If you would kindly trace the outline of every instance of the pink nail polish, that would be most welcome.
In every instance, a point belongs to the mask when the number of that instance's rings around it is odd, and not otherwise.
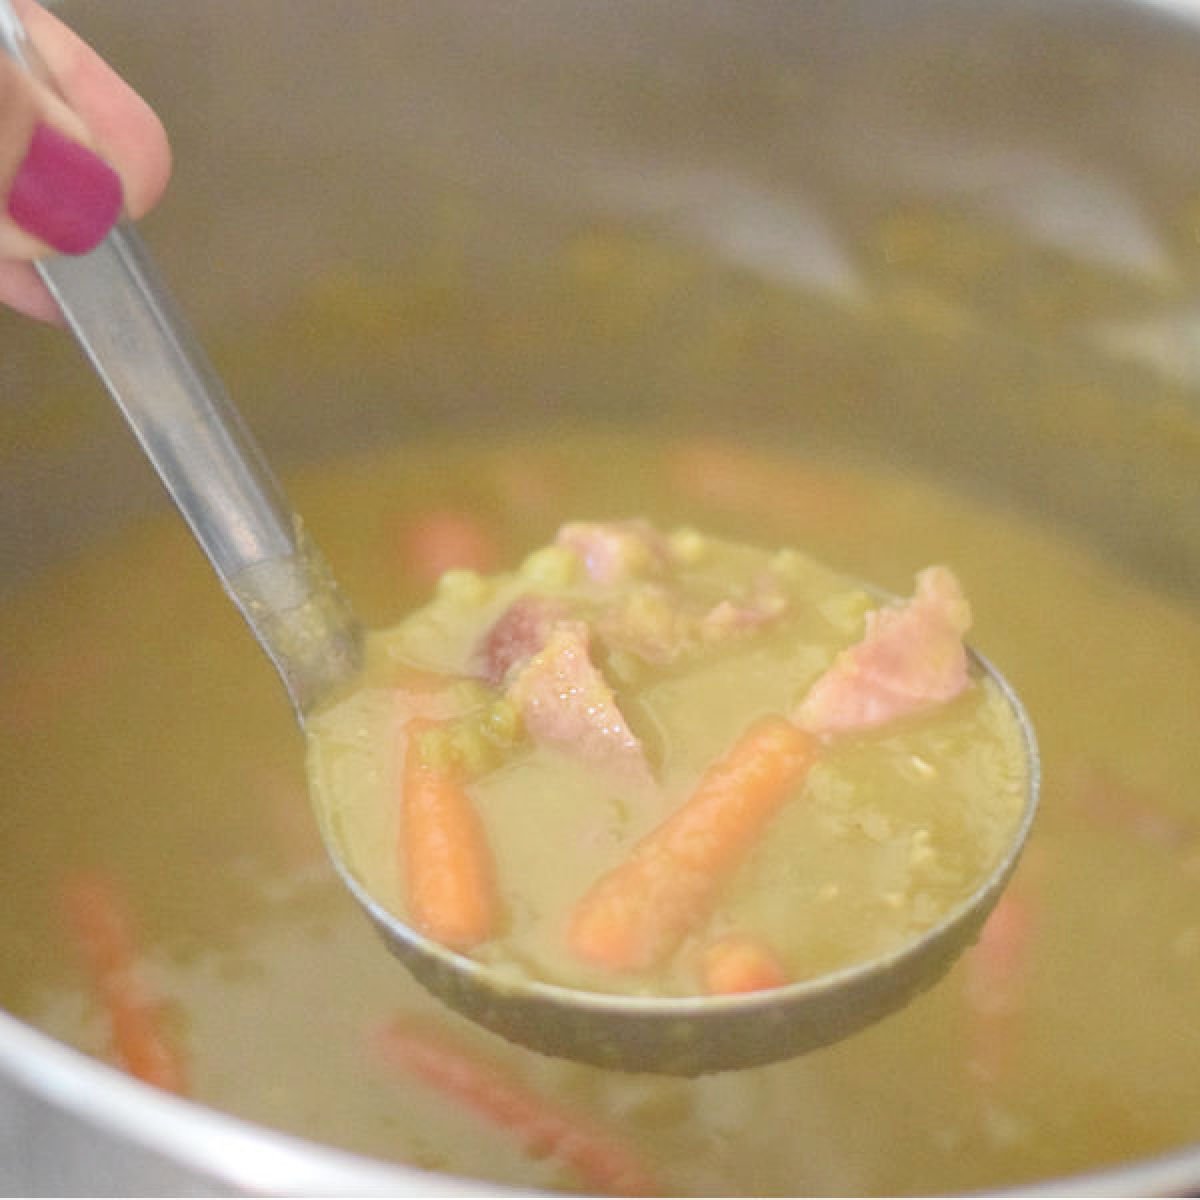
[[[36,126],[30,146],[10,189],[7,205],[8,215],[19,227],[63,254],[83,254],[97,246],[121,215],[122,191],[119,176],[94,153],[45,124]]]

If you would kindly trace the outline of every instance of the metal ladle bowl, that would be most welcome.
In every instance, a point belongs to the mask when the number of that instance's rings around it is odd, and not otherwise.
[[[783,1060],[838,1041],[892,1013],[939,979],[976,937],[1015,868],[1037,810],[1040,776],[1038,751],[1029,718],[1009,683],[981,656],[971,650],[972,666],[990,676],[1005,696],[1018,721],[1028,766],[1024,807],[1004,854],[977,888],[930,929],[887,953],[833,972],[766,991],[718,997],[650,997],[582,991],[532,980],[516,979],[441,946],[400,921],[373,898],[331,845],[331,854],[344,881],[392,950],[426,988],[471,1018],[506,1037],[543,1052],[615,1069],[689,1076]]]
[[[300,723],[331,693],[354,677],[361,663],[361,628],[321,557],[309,541],[217,376],[171,299],[139,235],[124,221],[88,256],[40,261],[38,268],[85,353],[111,394],[232,599],[281,676]],[[376,926],[388,947],[427,989],[461,1012],[505,1037],[546,1053],[620,1069],[691,1075],[777,1061],[840,1040],[904,1005],[912,996],[936,981],[972,941],[1015,867],[1036,811],[1039,788],[1038,754],[1030,721],[1013,689],[981,656],[971,653],[976,668],[992,677],[1011,705],[1022,733],[1028,768],[1024,808],[1006,852],[974,892],[927,932],[890,953],[843,970],[768,991],[728,997],[658,998],[588,992],[513,978],[436,944],[386,911],[363,887],[331,840],[325,842],[342,879]],[[0,45],[28,70],[43,72],[9,0],[0,0]]]

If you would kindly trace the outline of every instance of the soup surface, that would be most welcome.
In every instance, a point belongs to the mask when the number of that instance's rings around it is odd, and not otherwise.
[[[306,798],[302,740],[277,682],[181,528],[167,518],[121,536],[6,602],[0,620],[3,817],[4,920],[0,924],[0,1003],[59,1038],[243,1117],[386,1159],[525,1186],[711,1194],[896,1193],[995,1187],[1116,1162],[1200,1139],[1200,843],[1194,781],[1200,777],[1200,625],[1194,615],[1043,529],[923,482],[700,439],[655,441],[579,433],[521,445],[419,446],[318,470],[293,482],[293,496],[369,625],[382,626],[430,598],[433,579],[454,562],[492,571],[549,539],[564,514],[646,515],[664,525],[688,522],[757,544],[802,545],[840,569],[901,594],[924,562],[953,561],[976,611],[972,643],[1004,667],[1038,727],[1044,770],[1042,810],[1021,867],[977,944],[939,984],[903,1011],[845,1042],[788,1063],[690,1080],[623,1075],[542,1057],[496,1039],[438,1006],[389,957],[328,866]],[[160,1003],[121,993],[115,957]]]
[[[667,995],[756,990],[818,975],[891,952],[923,933],[981,885],[1003,855],[1021,815],[1028,785],[1020,727],[999,686],[969,661],[963,642],[971,611],[952,570],[923,569],[910,601],[883,603],[860,583],[791,548],[773,552],[682,528],[666,534],[644,520],[570,523],[507,574],[448,571],[430,603],[368,641],[366,668],[351,692],[308,721],[310,780],[327,833],[374,898],[430,937],[505,972],[587,990]]]

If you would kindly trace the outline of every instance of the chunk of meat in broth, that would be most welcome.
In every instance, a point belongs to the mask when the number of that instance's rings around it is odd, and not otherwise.
[[[971,623],[970,608],[955,574],[946,567],[932,566],[917,574],[915,595],[901,606],[885,607],[868,614],[866,631],[862,639],[839,654],[827,671],[816,680],[794,717],[801,727],[818,734],[840,733],[879,725],[952,699],[966,689],[969,679],[967,654],[963,638]]]
[[[579,557],[588,575],[594,582],[604,585],[618,584],[635,577],[655,574],[666,567],[670,560],[668,543],[664,537],[645,520],[633,519],[625,521],[588,523],[584,522],[569,523],[561,527],[556,537],[556,544],[572,551]]]
[[[553,628],[543,649],[516,672],[508,691],[509,698],[516,704],[527,732],[535,742],[556,746],[588,763],[611,770],[627,780],[649,786],[653,779],[641,742],[631,730],[606,679],[590,657],[587,628],[580,622],[560,622]]]
[[[527,661],[543,649],[556,625],[568,620],[566,607],[552,598],[526,594],[518,598],[506,609],[485,634],[477,654],[481,676],[492,686],[499,687],[513,668]]]

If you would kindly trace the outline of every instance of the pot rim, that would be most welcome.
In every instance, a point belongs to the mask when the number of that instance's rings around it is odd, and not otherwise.
[[[433,1196],[477,1195],[481,1186],[469,1180],[401,1164],[390,1164],[278,1131],[156,1089],[49,1036],[0,1009],[0,1079],[93,1127],[97,1127],[239,1193],[284,1195],[333,1194],[394,1195],[403,1188]],[[502,1185],[487,1185],[488,1194],[510,1194]]]
[[[9,1092],[16,1107],[32,1099],[115,1136],[206,1182],[237,1192],[264,1195],[383,1195],[414,1194],[433,1196],[530,1195],[532,1190],[427,1170],[347,1151],[223,1112],[202,1103],[163,1092],[43,1032],[0,1008],[0,1112]],[[1200,1139],[1159,1154],[1084,1171],[987,1191],[989,1195],[1052,1196],[1168,1196],[1195,1193],[1200,1181]],[[1200,0],[1123,0],[1121,7],[1163,14],[1200,30]]]
[[[529,1195],[531,1191],[362,1156],[264,1126],[153,1088],[29,1026],[0,1009],[0,1077],[54,1107],[239,1193],[284,1195],[394,1195],[412,1192],[430,1196]],[[1194,1189],[1200,1171],[1199,1142],[1146,1159],[988,1192],[993,1195],[1052,1196],[1183,1195]]]

